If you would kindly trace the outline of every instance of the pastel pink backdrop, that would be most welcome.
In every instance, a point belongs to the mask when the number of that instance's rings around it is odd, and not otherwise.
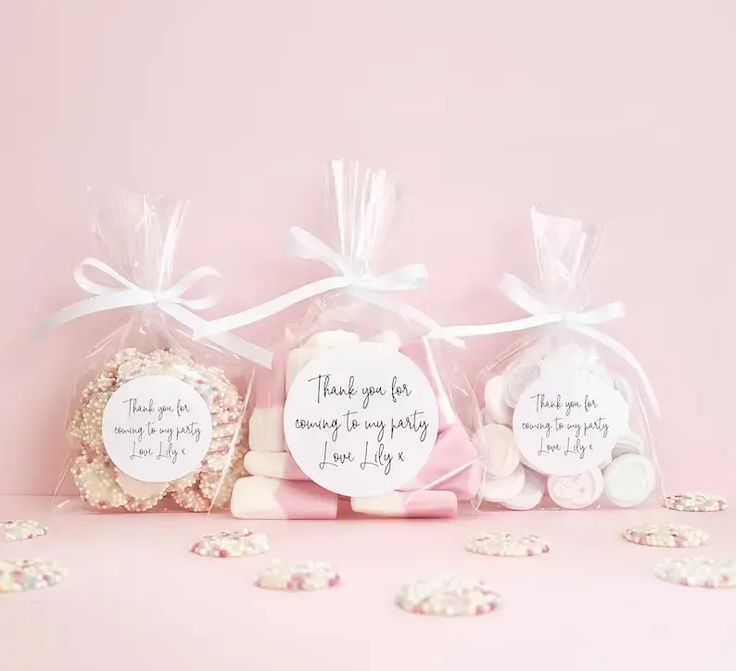
[[[221,310],[255,303],[324,273],[320,267],[284,254],[288,226],[321,227],[323,161],[341,155],[387,167],[404,187],[400,219],[393,242],[405,261],[424,260],[432,280],[414,301],[445,322],[496,320],[520,316],[494,289],[502,272],[531,273],[528,209],[535,202],[549,211],[598,220],[606,230],[590,277],[598,301],[624,300],[629,316],[609,329],[637,353],[657,388],[664,414],[655,434],[668,486],[733,491],[736,478],[734,287],[733,158],[736,153],[736,96],[733,91],[733,65],[736,60],[736,6],[727,0],[694,3],[564,0],[556,2],[418,1],[211,2],[30,0],[0,6],[0,225],[2,229],[2,337],[0,493],[49,493],[65,456],[63,425],[69,388],[85,354],[119,317],[98,315],[59,330],[33,346],[24,336],[47,313],[80,297],[70,271],[81,258],[93,252],[86,222],[85,188],[119,186],[189,198],[191,205],[179,268],[208,263],[221,269],[229,290]],[[473,341],[464,363],[470,375],[509,339]],[[279,320],[251,332],[260,339],[281,325]]]

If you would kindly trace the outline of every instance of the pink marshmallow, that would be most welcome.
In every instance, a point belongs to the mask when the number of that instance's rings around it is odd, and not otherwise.
[[[335,519],[337,515],[338,494],[328,491],[309,481],[302,482],[269,478],[261,476],[247,476],[236,481],[233,489],[231,501],[231,512],[234,517],[242,519]]]
[[[381,517],[432,518],[449,518],[457,516],[458,499],[452,491],[428,490],[413,494],[409,492],[392,492],[388,494],[372,497],[354,497],[350,499],[352,510],[357,513]]]
[[[244,467],[249,474],[281,479],[305,481],[310,479],[303,472],[288,452],[262,452],[250,451],[245,454],[244,461]]]
[[[470,438],[464,428],[459,422],[440,432],[432,454],[427,462],[417,475],[408,483],[400,488],[401,491],[410,491],[420,489],[441,478],[450,472],[478,458],[478,453]],[[476,493],[480,484],[481,472],[480,462],[476,462],[450,478],[441,482],[436,485],[437,490],[446,490],[454,493],[459,501],[470,501]]]
[[[283,432],[283,408],[285,400],[285,356],[283,352],[278,352],[274,354],[272,370],[260,370],[256,373],[254,391],[254,407],[248,419],[249,436],[248,440],[250,449],[261,452],[283,452],[285,448],[285,442]]]

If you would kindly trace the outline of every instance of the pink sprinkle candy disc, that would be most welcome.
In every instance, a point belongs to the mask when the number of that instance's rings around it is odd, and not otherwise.
[[[63,581],[68,575],[68,571],[55,562],[36,559],[21,559],[19,560],[0,560],[0,592],[17,592],[34,590],[56,585]]]
[[[190,551],[201,556],[223,558],[248,556],[265,553],[269,550],[268,540],[265,534],[254,533],[244,528],[236,531],[225,531],[214,534],[206,534],[191,546]]]
[[[469,538],[466,544],[466,549],[474,553],[502,557],[520,557],[537,555],[549,552],[550,546],[548,542],[533,534],[523,535],[504,532],[482,532]]]
[[[668,559],[662,562],[655,568],[655,576],[664,580],[680,585],[713,588],[736,587],[736,561],[731,559],[711,558],[699,558]]]
[[[333,588],[340,584],[340,575],[330,564],[323,562],[311,562],[291,564],[287,564],[280,562],[275,562],[259,574],[256,581],[257,586],[266,589],[289,591],[309,591]]]
[[[664,524],[654,523],[629,528],[624,531],[622,535],[624,539],[632,543],[650,546],[663,547],[695,547],[708,543],[710,539],[708,534],[704,531],[687,525],[668,523]]]
[[[45,535],[49,529],[36,521],[32,520],[12,520],[0,522],[0,541],[10,541],[29,540],[33,538]]]
[[[689,512],[713,512],[726,510],[728,506],[726,500],[722,497],[697,492],[693,493],[688,492],[683,494],[677,494],[665,497],[663,503],[664,507],[674,510]]]
[[[402,609],[415,614],[447,616],[447,617],[481,615],[495,610],[500,602],[500,597],[484,581],[464,578],[436,578],[417,580],[402,586],[396,598],[396,604]]]

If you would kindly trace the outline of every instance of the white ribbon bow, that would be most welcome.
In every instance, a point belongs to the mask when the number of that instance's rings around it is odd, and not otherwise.
[[[206,321],[192,312],[210,307],[217,302],[219,294],[211,293],[199,298],[188,298],[184,295],[205,277],[221,277],[217,270],[208,266],[201,266],[190,272],[168,289],[157,291],[141,288],[123,276],[106,263],[94,258],[86,258],[74,269],[74,278],[79,287],[92,296],[68,306],[53,314],[41,324],[36,333],[41,334],[71,321],[94,313],[127,307],[138,307],[153,305],[176,321],[193,331],[198,330]],[[223,349],[248,359],[267,368],[271,367],[272,353],[267,350],[236,336],[223,334],[211,336],[209,340]],[[89,278],[86,273],[87,268],[94,268],[114,281],[113,285],[101,284]]]
[[[379,275],[357,272],[350,261],[334,250],[313,234],[299,227],[292,227],[289,232],[291,253],[302,258],[320,261],[338,274],[300,287],[259,306],[214,320],[203,322],[195,331],[195,337],[210,337],[214,334],[223,333],[249,324],[282,311],[304,300],[335,290],[346,289],[370,303],[394,312],[404,318],[419,324],[429,332],[442,333],[439,324],[419,310],[386,294],[420,288],[428,278],[424,264],[409,264],[387,273]],[[463,341],[448,334],[439,336],[458,346],[464,346]]]
[[[444,328],[434,337],[443,337],[443,331],[458,337],[466,337],[519,331],[548,325],[557,324],[594,340],[618,355],[635,370],[653,410],[660,415],[659,405],[648,377],[633,353],[617,340],[593,327],[620,318],[625,314],[624,305],[620,301],[609,303],[597,308],[580,312],[566,312],[537,298],[529,286],[512,274],[504,274],[499,286],[501,292],[515,304],[531,315],[528,317],[507,322],[475,325],[463,325]]]

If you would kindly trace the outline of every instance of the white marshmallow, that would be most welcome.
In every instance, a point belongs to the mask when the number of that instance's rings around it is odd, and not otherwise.
[[[513,410],[506,403],[504,399],[504,377],[501,375],[496,375],[488,380],[485,385],[484,392],[486,416],[490,422],[507,425],[511,425],[513,413]]]
[[[652,462],[639,454],[625,454],[613,460],[604,472],[605,484],[605,492],[609,500],[616,505],[622,507],[630,507],[642,503],[653,491],[656,481],[656,473]]]
[[[303,367],[323,350],[323,348],[314,346],[296,347],[290,351],[287,356],[286,367],[286,389],[288,391],[296,376]]]
[[[428,490],[416,492],[393,492],[383,495],[368,497],[352,497],[350,501],[352,510],[357,513],[383,517],[425,517],[440,518],[455,517],[457,513],[457,498],[453,492],[439,490]]]
[[[599,499],[604,489],[604,478],[599,468],[595,468],[579,474],[567,476],[552,475],[547,480],[547,489],[552,500],[563,508],[572,509],[580,509],[589,506]]]
[[[644,450],[644,441],[639,435],[632,431],[628,431],[621,435],[618,440],[612,451],[612,457],[615,458],[627,454],[643,454]]]
[[[250,449],[259,452],[285,452],[285,441],[283,427],[283,405],[267,407],[254,407],[249,420],[248,440]]]
[[[596,465],[602,470],[606,468],[612,461],[613,457],[612,454],[608,454],[601,462]]]
[[[231,512],[234,517],[245,519],[333,519],[337,516],[338,496],[322,488],[310,481],[301,482],[268,478],[260,476],[246,476],[235,481],[231,499]]]
[[[402,344],[401,338],[397,332],[391,330],[387,330],[379,333],[369,341],[382,344],[391,349],[398,350]]]
[[[354,344],[359,342],[359,337],[357,333],[343,330],[325,330],[316,332],[305,341],[304,346],[308,347],[327,348],[341,345]]]
[[[291,455],[287,452],[266,452],[250,451],[245,454],[244,461],[244,467],[249,474],[289,480],[307,480],[309,479],[301,470]]]
[[[525,482],[525,469],[520,463],[507,477],[495,478],[487,476],[483,479],[479,491],[479,495],[485,500],[496,502],[500,502],[517,496],[523,489]]]
[[[474,436],[473,441],[482,460],[483,465],[490,476],[500,478],[508,476],[516,469],[520,462],[520,453],[515,440],[514,434],[510,428],[500,424],[486,424],[479,429]]]
[[[614,388],[614,379],[611,373],[605,364],[599,359],[589,368],[589,372],[601,380],[607,385]]]
[[[540,376],[541,368],[538,363],[520,363],[507,370],[504,374],[504,401],[510,408],[515,408],[518,400],[526,389]]]
[[[534,508],[540,504],[544,495],[545,489],[545,480],[543,476],[531,469],[526,469],[524,485],[521,491],[513,497],[499,502],[505,507],[512,510],[529,510]]]
[[[572,342],[561,345],[548,352],[544,359],[544,365],[579,370],[591,370],[594,365],[598,362],[598,356],[592,348],[584,347],[577,343]]]

